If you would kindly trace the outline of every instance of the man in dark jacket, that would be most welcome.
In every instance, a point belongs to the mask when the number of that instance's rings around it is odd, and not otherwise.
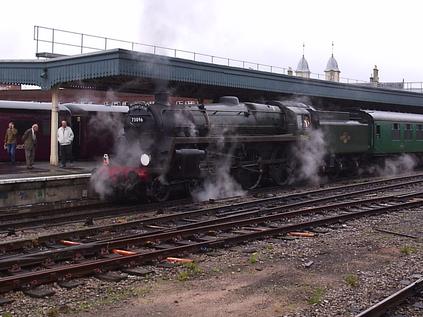
[[[26,163],[28,169],[32,169],[35,155],[35,150],[37,142],[37,136],[38,126],[37,124],[33,124],[31,128],[25,131],[25,132],[22,137],[22,140],[24,144]]]
[[[16,128],[14,127],[14,123],[10,122],[7,130],[6,131],[4,141],[4,147],[7,151],[11,164],[15,164],[15,156],[16,150],[17,136],[18,132]]]

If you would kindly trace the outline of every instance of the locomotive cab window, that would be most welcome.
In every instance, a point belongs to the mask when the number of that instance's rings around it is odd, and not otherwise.
[[[411,140],[412,138],[412,124],[405,124],[404,137],[405,140]]]
[[[423,140],[423,124],[417,124],[416,127],[416,139],[419,140]]]
[[[302,120],[303,122],[303,120],[301,115],[297,115],[297,128],[300,129],[302,128],[303,124]]]
[[[393,123],[392,126],[392,140],[400,140],[400,127],[399,123]]]
[[[306,129],[310,127],[311,123],[310,117],[308,115],[304,115],[303,118],[302,125],[304,129]]]

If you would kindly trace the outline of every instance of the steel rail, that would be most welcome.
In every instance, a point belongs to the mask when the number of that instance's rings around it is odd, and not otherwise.
[[[374,305],[362,312],[355,316],[358,317],[378,317],[382,316],[390,309],[397,306],[409,298],[415,296],[419,293],[423,291],[423,277],[405,287],[393,294]]]
[[[274,207],[267,207],[259,209],[255,207],[247,209],[239,209],[229,213],[227,210],[245,205],[250,206],[253,204],[257,204],[278,199],[284,199],[297,198],[306,195],[310,195],[310,192],[297,193],[273,198],[260,199],[247,202],[244,202],[209,208],[198,209],[190,211],[131,221],[124,223],[99,226],[67,232],[58,233],[39,236],[35,238],[23,239],[0,243],[0,253],[4,253],[21,248],[30,248],[45,243],[50,243],[62,239],[74,239],[107,230],[137,229],[141,226],[162,224],[171,221],[189,218],[189,217],[215,214],[222,219],[231,219],[227,217],[233,214],[235,220],[243,217],[243,215],[248,216],[256,214],[264,214],[282,210],[302,207],[310,204],[321,203],[329,200],[343,198],[351,197],[355,195],[367,193],[377,190],[387,189],[416,183],[413,181],[411,182],[405,182],[383,186],[376,189],[367,189],[359,191],[339,194],[281,205]],[[324,189],[325,192],[338,189],[341,187]],[[213,223],[218,223],[223,221],[215,219]],[[154,232],[160,232],[159,229]],[[317,192],[322,192],[318,189]]]
[[[248,219],[241,220],[227,219],[221,219],[223,222],[217,224],[213,221],[204,221],[196,224],[180,227],[174,230],[166,231],[160,231],[153,233],[147,233],[136,235],[121,237],[113,239],[93,242],[70,247],[66,247],[55,250],[51,250],[27,255],[17,256],[13,256],[0,259],[0,269],[4,270],[9,269],[14,267],[29,266],[43,263],[46,259],[55,260],[63,260],[71,258],[76,254],[83,255],[92,255],[98,253],[103,254],[108,252],[114,248],[118,248],[145,244],[152,241],[167,241],[173,239],[178,239],[206,233],[212,231],[233,229],[237,227],[249,225],[256,225],[272,221],[286,219],[290,217],[319,212],[325,209],[334,209],[354,205],[372,203],[386,199],[401,199],[418,196],[423,194],[422,192],[404,195],[397,197],[390,197],[372,198],[365,201],[355,202],[357,201],[333,204],[321,206],[311,209],[305,209],[283,213],[275,214]],[[388,208],[397,208],[399,204],[375,208],[372,210],[388,210]],[[230,216],[227,218],[233,218],[234,216]],[[239,218],[241,215],[235,216]]]
[[[73,239],[106,230],[118,230],[136,228],[152,224],[161,224],[165,222],[182,219],[195,216],[199,216],[213,214],[224,217],[232,214],[236,215],[242,213],[246,215],[257,213],[263,214],[290,208],[297,208],[311,204],[319,203],[334,199],[345,198],[360,194],[368,193],[377,190],[387,189],[421,182],[417,179],[416,181],[406,182],[382,186],[376,189],[372,188],[348,193],[336,194],[326,197],[316,198],[282,205],[258,210],[257,204],[273,202],[283,199],[290,200],[288,199],[300,198],[305,195],[309,195],[339,190],[341,189],[358,187],[369,183],[362,183],[351,185],[344,187],[340,186],[286,195],[243,202],[220,206],[199,209],[138,220],[129,221],[125,223],[100,226],[72,231],[39,236],[35,238],[17,240],[0,243],[0,253],[5,253],[12,250],[55,241],[59,239],[73,238]],[[236,210],[231,213],[226,210],[233,209],[244,206],[252,208],[249,208]],[[375,181],[371,183],[377,184],[385,181]],[[223,221],[216,220],[215,223]]]
[[[109,252],[111,249],[144,244],[150,241],[160,241],[183,237],[188,237],[196,234],[200,234],[212,230],[225,230],[240,226],[253,225],[278,220],[283,220],[297,216],[301,216],[314,213],[319,213],[327,210],[338,209],[353,206],[360,208],[360,204],[377,203],[389,199],[391,204],[398,203],[398,199],[423,195],[423,192],[408,194],[399,198],[395,195],[367,199],[365,200],[336,203],[269,215],[261,215],[269,210],[259,210],[244,214],[231,215],[226,217],[210,220],[206,220],[165,230],[157,230],[154,232],[143,233],[110,239],[85,243],[75,246],[65,247],[57,249],[22,255],[14,255],[0,258],[0,270],[6,270],[14,266],[20,267],[41,264],[48,257],[53,260],[62,260],[71,259],[77,253],[85,256],[94,254],[100,252]],[[272,211],[277,210],[272,207]],[[254,217],[247,219],[243,218]]]
[[[131,213],[139,211],[148,210],[154,204],[142,205],[128,207],[122,210],[116,210],[117,207],[112,207],[97,211],[88,211],[80,213],[72,214],[67,213],[63,214],[58,214],[51,216],[52,210],[49,217],[45,218],[39,215],[48,215],[49,212],[44,210],[39,211],[35,219],[29,218],[25,218],[21,221],[16,221],[0,223],[0,231],[8,231],[12,229],[21,229],[41,225],[45,226],[48,224],[60,224],[68,222],[81,221],[85,220],[88,217],[107,215],[113,215]],[[350,189],[362,186],[369,186],[399,180],[418,178],[423,176],[423,174],[416,174],[418,175],[396,177],[368,182],[364,182],[355,184],[345,185],[314,190],[298,193],[273,197],[255,199],[250,201],[231,204],[225,207],[219,206],[210,208],[206,208],[203,212],[214,212],[225,209],[225,208],[246,207],[260,203],[276,202],[282,199],[290,199],[303,196],[323,193],[338,190],[343,190]],[[199,209],[181,213],[181,215],[188,216],[190,213],[198,215]],[[382,186],[378,189],[385,189],[400,186],[397,184]],[[405,182],[410,184],[422,182],[423,178],[415,181]],[[173,217],[172,215],[168,215],[161,218],[165,220],[168,217]],[[63,210],[58,209],[57,211],[63,213]],[[32,215],[29,211],[26,215]],[[15,218],[20,216],[12,216]]]
[[[11,229],[19,229],[38,226],[40,225],[44,226],[49,225],[60,224],[78,221],[83,221],[89,217],[96,218],[126,214],[131,214],[137,212],[151,211],[159,207],[169,207],[172,202],[164,202],[162,203],[154,203],[130,205],[124,207],[109,203],[100,203],[98,209],[91,210],[92,206],[79,206],[63,208],[47,209],[43,209],[21,213],[10,213],[6,215],[0,215],[0,231],[6,232]],[[17,221],[1,222],[2,218],[8,219],[9,218],[18,219]]]
[[[0,278],[0,292],[2,293],[24,287],[25,288],[32,287],[39,284],[51,282],[62,279],[84,276],[88,274],[97,273],[107,270],[116,269],[124,266],[132,266],[145,263],[154,260],[159,260],[166,256],[177,255],[187,252],[191,252],[206,248],[213,248],[221,245],[232,244],[264,237],[278,235],[305,228],[331,224],[353,219],[364,216],[377,214],[397,209],[400,207],[410,208],[422,205],[422,200],[415,200],[399,205],[382,207],[369,210],[358,211],[352,213],[322,218],[304,222],[240,234],[236,236],[219,238],[217,237],[207,241],[195,242],[191,244],[173,247],[166,249],[134,254],[126,256],[115,256],[111,258],[93,260],[83,263],[67,265],[56,268],[52,268],[40,271],[28,272]],[[238,222],[201,227],[203,231],[217,229],[222,230],[243,224],[249,224],[251,220]],[[181,237],[194,234],[199,229],[188,229],[183,232],[179,232]],[[160,239],[166,238],[167,233],[156,235],[156,238]]]

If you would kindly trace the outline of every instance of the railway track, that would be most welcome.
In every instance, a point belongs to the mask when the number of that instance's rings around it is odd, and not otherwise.
[[[247,201],[236,202],[232,202],[225,206],[222,206],[184,211],[181,212],[179,204],[187,201],[183,200],[170,202],[132,205],[124,207],[102,203],[94,204],[88,208],[84,206],[50,209],[43,208],[33,211],[2,213],[0,215],[0,232],[9,233],[20,229],[51,226],[65,223],[90,221],[94,219],[135,214],[160,209],[172,213],[177,213],[178,215],[170,217],[181,217],[204,213],[217,213],[238,208],[242,212],[248,212],[251,205],[254,208],[281,204],[288,205],[294,202],[309,204],[320,201],[323,199],[335,199],[338,197],[344,197],[352,192],[355,194],[359,193],[357,188],[362,188],[361,194],[378,190],[380,191],[396,187],[400,183],[407,184],[411,186],[416,185],[423,182],[423,173],[410,176],[403,176],[348,185],[343,185],[291,194],[272,197],[251,199]],[[171,206],[176,204],[177,207],[169,208]],[[183,209],[187,209],[186,205]],[[165,216],[164,220],[168,220]]]
[[[404,302],[408,299],[412,297],[417,296],[421,293],[423,296],[423,278],[421,278],[415,281],[393,294],[379,302],[362,312],[355,316],[358,317],[378,317],[383,316],[390,310],[391,310]]]
[[[143,212],[155,209],[159,207],[164,208],[171,206],[171,202],[161,203],[135,204],[124,206],[108,202],[100,202],[87,205],[74,206],[54,208],[37,208],[32,211],[0,213],[0,232],[7,232],[20,229],[51,226],[68,223],[85,221],[88,219],[113,217]],[[187,200],[182,200],[178,203],[185,202]]]
[[[282,206],[255,208],[249,204],[249,211],[241,210],[236,206],[211,218],[180,218],[178,214],[177,221],[171,215],[152,218],[151,223],[137,232],[121,236],[91,237],[78,241],[54,240],[50,245],[46,244],[47,250],[32,250],[26,254],[15,254],[5,253],[0,259],[0,293],[33,286],[58,280],[63,280],[100,272],[147,263],[151,261],[158,261],[168,256],[178,256],[187,252],[194,252],[261,238],[284,234],[294,231],[337,223],[360,217],[406,208],[412,208],[423,204],[423,193],[417,190],[413,192],[409,192],[405,194],[395,193],[379,197],[365,197],[370,191],[361,189],[355,192],[346,193],[335,202],[332,196],[311,199],[314,206],[304,207],[304,201]],[[415,181],[386,185],[393,190],[409,185]],[[157,226],[157,218],[161,218],[162,224]],[[7,242],[1,245],[6,250]],[[150,221],[144,219],[144,225]],[[166,225],[162,222],[167,217]],[[74,264],[67,264],[70,259]],[[15,249],[10,246],[8,250]]]
[[[264,214],[279,211],[310,206],[323,203],[327,201],[338,201],[341,199],[348,199],[358,195],[365,195],[363,194],[375,195],[379,192],[400,186],[416,186],[422,181],[419,176],[412,176],[408,181],[403,178],[395,178],[388,181],[388,184],[382,185],[387,182],[386,180],[345,186],[339,186],[268,198],[256,199],[244,202],[230,202],[225,205],[209,207],[178,212],[174,212],[175,208],[163,215],[107,225],[97,226],[66,232],[57,233],[53,234],[41,235],[35,238],[23,239],[4,243],[0,243],[0,254],[4,254],[13,250],[18,251],[23,248],[29,249],[35,246],[43,245],[47,243],[51,244],[61,239],[75,239],[84,241],[84,238],[91,239],[93,235],[104,232],[112,232],[116,235],[133,230],[137,232],[143,231],[150,232],[153,228],[156,232],[165,223],[170,223],[172,226],[174,222],[185,223],[190,223],[199,221],[206,218],[211,222],[210,217],[214,217],[214,222],[217,223],[225,219],[245,217],[257,214]],[[10,228],[10,223],[3,224],[3,228]],[[137,210],[137,206],[132,206],[130,210]],[[43,221],[40,219],[36,219],[37,223]],[[124,208],[121,214],[128,210]],[[24,226],[29,222],[23,221]],[[33,224],[32,219],[29,223]],[[21,222],[16,224],[20,226]]]

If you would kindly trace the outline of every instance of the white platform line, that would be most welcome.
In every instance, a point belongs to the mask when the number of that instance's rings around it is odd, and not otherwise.
[[[30,182],[41,182],[57,180],[63,180],[74,179],[87,178],[91,177],[92,173],[84,173],[82,174],[76,174],[60,175],[48,176],[30,177],[22,178],[6,179],[0,180],[0,185],[7,184],[23,183]]]

